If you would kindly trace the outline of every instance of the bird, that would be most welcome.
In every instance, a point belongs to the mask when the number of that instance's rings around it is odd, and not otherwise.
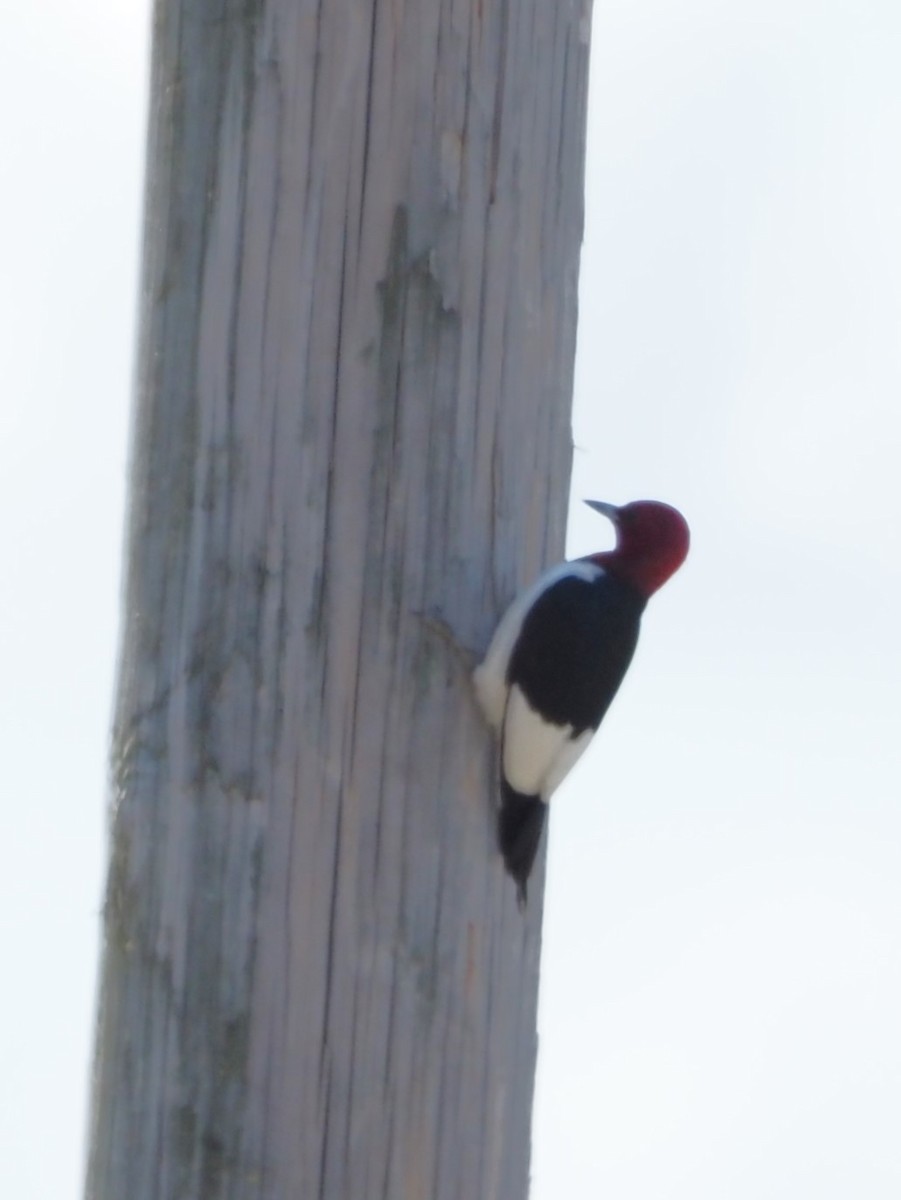
[[[637,500],[621,506],[589,499],[584,503],[611,521],[617,534],[615,548],[558,564],[514,600],[499,623],[483,659],[473,672],[474,691],[481,711],[500,741],[500,801],[497,827],[499,848],[507,870],[516,883],[519,908],[526,906],[528,881],[546,821],[549,799],[589,745],[622,682],[636,648],[642,614],[649,598],[682,566],[689,549],[690,534],[686,520],[674,507],[656,500]]]

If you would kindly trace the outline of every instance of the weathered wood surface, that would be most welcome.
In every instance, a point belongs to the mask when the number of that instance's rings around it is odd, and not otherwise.
[[[146,230],[125,620],[114,738],[115,787],[88,1185],[91,1199],[522,1200],[527,1190],[543,874],[539,865],[524,918],[494,846],[494,749],[474,710],[458,659],[415,613],[438,609],[466,644],[482,646],[512,593],[562,551],[570,459],[570,406],[581,217],[589,12],[580,0],[466,0],[353,3],[348,0],[158,0],[155,16]]]

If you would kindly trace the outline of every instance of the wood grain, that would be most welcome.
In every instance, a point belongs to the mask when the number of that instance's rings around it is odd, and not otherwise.
[[[582,206],[588,9],[569,0],[269,0],[158,0],[155,11],[142,302],[125,609],[113,752],[114,795],[87,1195],[98,1200],[319,1200],[521,1200],[527,1195],[544,867],[539,866],[524,917],[494,845],[495,749],[476,713],[459,659],[417,614],[438,611],[466,646],[482,647],[512,593],[562,553],[570,460],[570,412]]]

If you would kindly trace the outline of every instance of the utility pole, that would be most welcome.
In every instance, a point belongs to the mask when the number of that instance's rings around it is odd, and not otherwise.
[[[87,1190],[88,1200],[526,1200],[544,872],[539,862],[524,915],[495,848],[496,749],[474,708],[460,658],[421,615],[440,614],[464,646],[482,647],[514,592],[562,554],[570,465],[570,413],[582,207],[589,8],[569,0],[243,0],[156,0],[142,294],[123,639],[114,733],[114,787]]]

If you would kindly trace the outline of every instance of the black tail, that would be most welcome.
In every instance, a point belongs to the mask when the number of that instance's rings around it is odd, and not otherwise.
[[[546,818],[547,804],[538,796],[526,795],[516,791],[501,777],[501,806],[498,819],[499,846],[508,871],[517,884],[518,901],[521,908],[525,906],[527,881],[535,860]]]

